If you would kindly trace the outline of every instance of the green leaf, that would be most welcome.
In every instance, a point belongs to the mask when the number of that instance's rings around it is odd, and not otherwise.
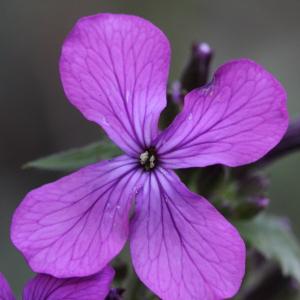
[[[290,229],[288,225],[284,223],[283,219],[278,217],[265,214],[262,214],[249,221],[240,221],[235,224],[241,234],[247,242],[258,250],[267,258],[272,259],[279,264],[283,272],[283,274],[292,276],[300,282],[300,246],[296,238]]]
[[[76,170],[86,165],[98,162],[102,160],[109,159],[120,154],[121,152],[117,147],[108,140],[105,139],[100,142],[93,143],[88,145],[81,148],[76,148],[55,154],[26,163],[22,168],[32,168],[48,170],[59,171],[71,171]]]

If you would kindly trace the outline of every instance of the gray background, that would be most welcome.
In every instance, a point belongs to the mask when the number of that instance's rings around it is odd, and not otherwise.
[[[173,49],[171,79],[176,79],[186,62],[191,41],[207,41],[216,51],[213,68],[229,59],[246,57],[256,60],[277,76],[287,89],[289,96],[289,109],[291,117],[300,115],[300,58],[300,1],[296,0],[243,0],[212,1],[190,0],[131,1],[53,0],[0,0],[0,105],[0,269],[7,277],[16,292],[20,293],[24,283],[31,275],[21,255],[14,249],[9,240],[10,219],[13,211],[27,191],[43,183],[57,178],[59,174],[34,171],[23,171],[19,168],[23,163],[44,155],[96,140],[100,134],[99,127],[84,120],[81,116],[67,101],[63,93],[58,74],[58,60],[62,41],[76,20],[81,16],[103,12],[119,12],[140,15],[150,20],[162,29],[170,39]],[[271,200],[271,210],[290,217],[298,236],[300,232],[300,221],[299,217],[300,199],[299,176],[300,158],[299,154],[295,154],[273,165],[268,171],[272,177]]]

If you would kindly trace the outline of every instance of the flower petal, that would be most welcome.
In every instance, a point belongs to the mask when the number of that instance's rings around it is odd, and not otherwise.
[[[69,99],[83,114],[86,118],[97,123],[103,127],[113,141],[129,154],[141,153],[145,146],[149,146],[158,133],[158,120],[160,113],[166,105],[166,85],[170,56],[170,48],[168,40],[160,30],[148,21],[138,17],[125,15],[101,14],[93,16],[86,17],[79,20],[67,38],[63,46],[60,67],[61,76],[66,95]]]
[[[74,277],[91,275],[101,270],[122,248],[128,237],[128,214],[135,189],[140,173],[136,168],[136,161],[124,155],[113,160],[91,165],[53,183],[47,184],[30,192],[17,209],[13,218],[11,237],[14,244],[24,254],[33,270],[38,273],[46,273],[58,277]]]
[[[142,192],[138,194],[136,214],[131,225],[131,250],[134,267],[141,280],[155,293],[161,298],[165,300],[193,299],[214,300],[232,297],[239,289],[245,270],[245,246],[236,229],[205,199],[189,191],[183,184],[173,171],[167,171],[161,169],[150,174]]]
[[[111,283],[115,273],[113,269],[109,266],[104,268],[101,272],[91,276],[78,278],[59,279],[48,275],[40,274],[34,277],[26,286],[23,293],[23,300],[94,300],[104,300],[107,295],[108,295]]]
[[[11,289],[7,281],[2,273],[0,271],[0,300],[15,300],[15,297],[14,297]]]
[[[237,166],[254,162],[263,156],[280,141],[288,126],[288,118],[286,108],[286,93],[280,83],[268,72],[254,62],[243,59],[230,62],[219,68],[210,84],[202,88],[195,89],[186,96],[184,108],[167,130],[162,133],[157,142],[158,153],[162,162],[167,167],[180,168],[200,166],[200,167],[219,163],[230,166]]]

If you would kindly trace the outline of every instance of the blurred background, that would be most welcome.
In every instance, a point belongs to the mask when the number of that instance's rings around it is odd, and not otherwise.
[[[86,121],[68,102],[63,92],[58,74],[58,63],[62,42],[76,20],[82,16],[104,12],[136,14],[150,20],[164,31],[171,41],[173,51],[170,81],[178,78],[189,57],[191,42],[196,41],[206,41],[215,49],[213,69],[227,60],[234,58],[247,57],[259,62],[275,75],[284,84],[289,96],[289,109],[291,118],[300,115],[300,14],[300,1],[296,0],[251,0],[246,1],[232,0],[223,1],[195,0],[153,0],[149,1],[133,0],[122,1],[62,0],[0,0],[0,34],[1,38],[0,55],[0,242],[0,270],[5,274],[14,290],[20,294],[23,285],[31,275],[22,257],[11,244],[9,238],[9,230],[12,213],[27,192],[33,188],[59,177],[59,173],[31,170],[22,170],[21,166],[26,162],[62,150],[83,145],[97,140],[102,131],[95,125]],[[300,189],[299,185],[300,171],[300,153],[296,153],[267,168],[272,180],[270,197],[272,202],[269,210],[289,217],[298,236],[300,235],[300,221],[299,217],[300,203]]]

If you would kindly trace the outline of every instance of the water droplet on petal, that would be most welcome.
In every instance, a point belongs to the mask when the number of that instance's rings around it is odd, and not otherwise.
[[[191,112],[188,116],[188,120],[191,121],[193,118],[193,114]]]
[[[102,117],[101,121],[103,126],[110,126],[110,125],[105,116],[102,116]]]

